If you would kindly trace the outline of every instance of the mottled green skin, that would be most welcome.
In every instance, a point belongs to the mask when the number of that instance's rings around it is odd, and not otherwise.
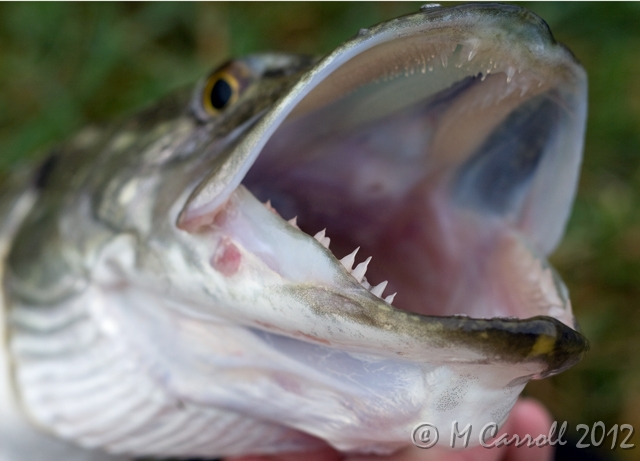
[[[301,66],[308,66],[308,58],[290,55],[290,66],[281,73],[279,68],[268,77],[255,76],[256,81],[235,105],[223,115],[202,123],[190,111],[194,90],[189,88],[176,92],[130,118],[111,126],[86,129],[67,143],[54,150],[32,177],[30,187],[37,192],[38,199],[21,226],[11,248],[8,260],[14,290],[26,299],[46,304],[70,295],[76,283],[66,278],[83,279],[86,253],[97,249],[82,246],[106,240],[120,232],[139,231],[129,220],[125,207],[118,204],[117,197],[125,183],[135,177],[160,176],[165,184],[162,197],[158,197],[159,207],[163,199],[171,201],[224,157],[215,143],[226,138],[230,132],[265,110],[294,82]],[[90,201],[91,213],[82,217],[87,220],[77,223],[79,236],[60,235],[60,220],[84,198]],[[193,141],[198,145],[186,154],[178,149],[170,155],[158,159],[158,140],[164,137],[171,142],[175,139]],[[167,217],[154,213],[153,220],[164,221]],[[203,155],[202,149],[209,144],[215,146]],[[119,146],[113,142],[120,137],[127,138]],[[263,59],[267,64],[270,58],[267,54]],[[234,150],[227,147],[228,156]]]

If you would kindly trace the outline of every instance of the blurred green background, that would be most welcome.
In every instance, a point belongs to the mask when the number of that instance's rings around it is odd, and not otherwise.
[[[401,14],[417,11],[420,3],[61,3],[0,3],[0,173],[37,157],[38,153],[90,122],[102,121],[144,105],[175,87],[192,81],[228,57],[269,50],[324,54],[361,28]],[[552,259],[571,291],[574,310],[591,344],[591,351],[582,363],[559,376],[529,384],[526,392],[545,402],[558,420],[568,420],[572,426],[603,421],[608,428],[617,423],[630,423],[640,432],[640,3],[533,3],[525,5],[547,20],[557,39],[569,46],[586,67],[590,81],[589,101],[590,107],[585,156],[578,197],[565,239]],[[640,459],[640,448],[625,451],[618,449],[612,455],[622,460]],[[637,433],[630,442],[640,445]]]

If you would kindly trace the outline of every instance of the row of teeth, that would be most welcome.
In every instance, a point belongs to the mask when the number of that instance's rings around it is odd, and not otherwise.
[[[355,257],[361,247],[358,247],[351,253],[339,260],[348,273],[350,273],[361,285],[373,294],[387,303],[391,305],[397,293],[394,293],[382,299],[382,295],[389,281],[384,281],[375,286],[370,285],[365,276],[367,269],[372,257],[369,257],[354,267]],[[326,236],[326,229],[315,234],[314,238],[327,249],[329,250],[330,238]],[[289,224],[298,229],[297,220],[297,216],[287,221]]]
[[[373,257],[370,256],[362,262],[352,269],[353,265],[355,261],[355,257],[360,248],[359,246],[351,253],[340,260],[341,263],[345,268],[364,288],[368,289],[371,293],[380,298],[391,305],[397,293],[394,293],[384,298],[381,297],[388,283],[386,280],[375,286],[370,285],[364,275],[365,275],[368,265]]]

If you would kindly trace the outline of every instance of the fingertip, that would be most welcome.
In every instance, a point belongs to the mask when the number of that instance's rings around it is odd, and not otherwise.
[[[551,427],[553,423],[553,419],[550,413],[541,403],[534,399],[530,398],[524,398],[517,401],[512,410],[507,423],[501,432],[505,432],[511,435],[516,434],[522,438],[530,435],[530,440],[536,441],[538,437],[546,437],[547,443],[542,446],[538,446],[534,444],[531,446],[523,445],[518,447],[514,445],[510,445],[507,449],[507,453],[505,457],[505,461],[551,461],[553,457],[554,447],[548,443]]]
[[[532,398],[522,398],[517,401],[512,410],[509,419],[515,426],[513,430],[517,433],[530,434],[543,434],[548,432],[553,422],[552,414],[538,401]]]

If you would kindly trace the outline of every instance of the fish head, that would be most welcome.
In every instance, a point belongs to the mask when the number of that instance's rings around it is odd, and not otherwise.
[[[480,427],[489,422],[503,423],[526,382],[561,372],[579,361],[589,346],[576,325],[566,287],[546,259],[562,236],[574,197],[580,165],[586,118],[586,74],[570,52],[555,40],[543,20],[518,6],[474,4],[445,8],[433,7],[365,29],[322,59],[276,53],[250,56],[221,65],[191,89],[173,96],[123,124],[97,145],[101,153],[84,183],[91,185],[68,213],[94,218],[95,226],[68,225],[68,236],[83,231],[85,246],[100,248],[91,254],[92,281],[111,301],[91,307],[103,330],[120,336],[151,365],[163,392],[191,408],[216,409],[315,437],[341,450],[386,452],[408,444],[411,427],[424,420],[449,428],[454,420]],[[277,438],[198,450],[187,444],[160,451],[159,445],[120,445],[110,439],[90,440],[109,449],[147,454],[220,455],[282,451],[310,446],[308,439]],[[144,139],[135,134],[142,125],[151,129]],[[442,431],[442,444],[451,438]]]
[[[168,216],[175,217],[175,230],[196,257],[205,298],[196,304],[197,315],[218,317],[247,327],[265,343],[307,370],[317,361],[336,362],[321,374],[346,374],[343,354],[393,363],[458,371],[432,379],[445,387],[480,379],[466,394],[464,414],[443,404],[451,392],[425,387],[439,396],[413,415],[465,414],[474,421],[505,420],[496,407],[509,407],[526,381],[558,373],[579,361],[588,345],[577,329],[566,287],[546,258],[561,239],[575,193],[583,143],[586,113],[586,74],[568,50],[554,40],[544,21],[519,7],[466,5],[447,9],[430,9],[363,30],[329,55],[296,74],[275,101],[220,155],[186,200],[177,200]],[[370,430],[372,425],[387,427],[412,405],[405,403],[387,414],[356,418],[361,429],[357,436],[337,424],[330,429],[289,409],[286,421],[343,449],[361,449],[389,436]],[[216,77],[197,88],[193,104],[207,106]],[[382,393],[388,376],[370,372],[367,386]],[[317,387],[300,369],[291,380],[293,388]],[[489,375],[504,395],[488,404]],[[288,392],[275,390],[262,395],[277,398]],[[399,379],[409,377],[391,366]],[[344,406],[336,404],[335,413],[344,412]]]
[[[559,242],[573,202],[581,158],[586,114],[586,74],[568,50],[554,40],[546,24],[534,14],[513,6],[466,5],[452,8],[432,8],[363,30],[329,55],[294,75],[277,99],[227,148],[185,201],[177,200],[170,216],[176,216],[176,228],[208,249],[196,251],[210,275],[210,292],[234,292],[231,297],[269,300],[264,308],[234,309],[233,318],[251,325],[291,335],[301,318],[275,313],[291,302],[291,310],[314,318],[312,329],[303,328],[304,338],[338,346],[350,344],[359,349],[352,332],[339,334],[329,326],[337,320],[378,331],[367,337],[364,351],[420,357],[426,343],[410,353],[393,334],[406,335],[401,325],[440,325],[453,317],[460,323],[496,319],[491,328],[518,331],[531,340],[530,322],[548,322],[577,340],[575,351],[583,350],[566,288],[546,258]],[[215,75],[197,88],[193,103],[205,124],[211,90],[219,81]],[[580,353],[565,363],[552,365],[539,375],[556,372],[576,360]],[[511,346],[506,343],[491,353],[503,357]],[[438,341],[453,348],[445,333]],[[382,330],[390,341],[379,340]],[[431,331],[422,338],[429,343]]]

